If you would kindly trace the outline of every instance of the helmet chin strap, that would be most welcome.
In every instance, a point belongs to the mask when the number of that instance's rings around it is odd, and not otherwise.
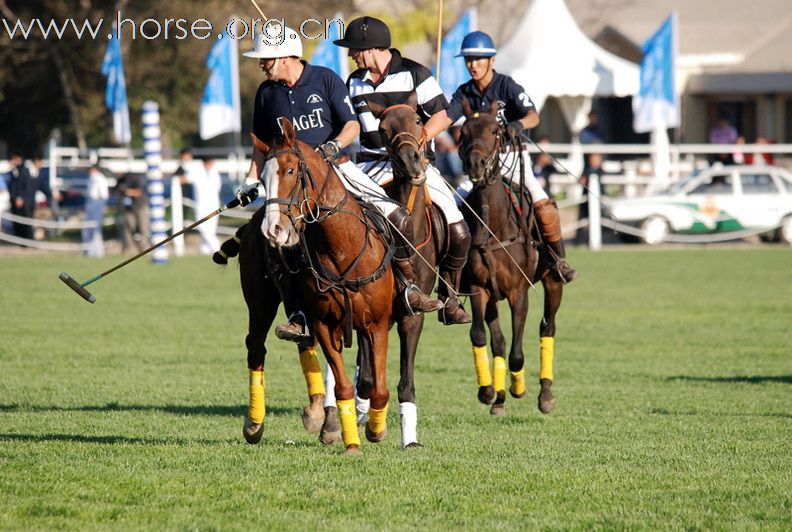
[[[279,72],[280,58],[276,58],[271,74],[275,82],[279,81]]]

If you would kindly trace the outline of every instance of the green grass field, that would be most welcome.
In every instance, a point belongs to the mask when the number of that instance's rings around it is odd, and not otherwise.
[[[142,259],[91,286],[99,302],[90,306],[56,279],[61,270],[81,281],[119,261],[116,256],[99,261],[59,256],[0,256],[0,529],[476,529],[792,529],[792,250],[779,247],[742,249],[573,251],[571,259],[583,277],[569,286],[558,320],[555,378],[556,411],[546,416],[536,410],[540,292],[534,296],[525,342],[530,394],[523,400],[508,399],[506,418],[493,418],[478,400],[467,327],[445,328],[430,318],[416,365],[422,449],[401,450],[398,423],[396,342],[390,348],[391,432],[381,445],[364,442],[362,457],[342,457],[342,446],[325,447],[304,431],[299,417],[306,393],[294,346],[271,338],[267,363],[267,414],[265,438],[257,447],[246,444],[240,435],[248,394],[244,344],[246,317],[235,264],[221,271],[206,258],[190,257],[157,267]]]

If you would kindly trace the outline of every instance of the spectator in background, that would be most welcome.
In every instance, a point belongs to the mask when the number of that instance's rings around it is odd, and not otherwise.
[[[85,254],[90,257],[100,258],[104,256],[103,227],[105,209],[109,194],[108,180],[97,165],[93,165],[89,171],[89,176],[85,207],[85,221],[92,224],[82,230],[82,241],[85,246]]]
[[[726,117],[720,117],[716,125],[709,132],[709,140],[710,144],[736,144],[738,139],[738,133],[735,127],[731,125]],[[718,162],[724,165],[734,164],[734,159],[732,153],[720,153],[711,155],[710,160],[711,164]]]
[[[145,188],[145,177],[140,174],[129,174],[124,175],[117,183],[116,190],[119,197],[119,205],[121,210],[122,234],[122,253],[126,253],[134,243],[140,253],[146,249],[150,238],[149,227],[149,217],[148,200]]]
[[[0,215],[4,214],[4,213],[10,209],[10,197],[8,189],[8,174],[4,173],[5,174],[0,174]],[[6,220],[2,219],[1,223],[0,231],[6,231]]]
[[[9,161],[12,166],[8,187],[10,196],[12,214],[22,217],[32,219],[35,209],[35,197],[37,184],[24,162],[23,156],[19,153],[13,153]],[[15,236],[22,238],[29,239],[33,239],[33,228],[29,223],[13,221],[13,232]]]
[[[550,189],[550,178],[556,171],[551,156],[544,152],[540,152],[534,160],[533,172],[543,189],[550,199],[554,199]],[[537,144],[540,148],[544,149],[544,145],[549,144],[549,138],[545,136],[538,139]]]
[[[746,164],[763,165],[774,165],[774,158],[772,153],[757,153],[755,154],[750,154],[751,158],[750,160],[746,160]],[[756,144],[773,144],[774,140],[763,137],[758,137],[756,140]]]
[[[595,111],[591,111],[588,115],[589,122],[581,131],[579,135],[579,140],[581,144],[600,144],[604,143],[603,137],[600,129],[598,116]],[[584,168],[588,167],[590,163],[590,154],[584,154]],[[602,157],[601,156],[600,161],[601,163]]]
[[[182,150],[180,157],[180,167],[177,173],[181,178],[182,183],[188,183],[192,185],[195,204],[195,213],[196,219],[202,218],[220,208],[220,201],[221,177],[215,166],[215,160],[207,157],[203,163],[194,160],[192,153],[188,150]],[[202,239],[201,253],[205,255],[211,255],[220,248],[220,243],[217,237],[218,217],[213,217],[197,227]]]
[[[599,144],[603,143],[603,138],[599,128],[598,114],[594,111],[590,111],[588,115],[589,123],[580,131],[579,138],[581,144]]]

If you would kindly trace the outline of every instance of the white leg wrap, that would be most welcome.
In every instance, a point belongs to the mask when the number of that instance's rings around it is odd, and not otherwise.
[[[325,378],[325,386],[326,392],[324,402],[324,407],[336,407],[335,384],[335,378],[333,373],[329,365],[326,365]]]
[[[400,407],[401,430],[402,436],[402,444],[404,448],[411,443],[417,443],[417,407],[415,403],[405,402],[401,402]]]
[[[355,391],[355,403],[357,419],[357,424],[360,425],[365,424],[367,420],[367,416],[370,408],[370,400],[358,397],[357,390],[357,385],[360,367],[356,366],[354,379]]]

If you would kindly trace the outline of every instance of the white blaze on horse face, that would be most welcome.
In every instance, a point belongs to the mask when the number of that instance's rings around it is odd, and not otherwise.
[[[262,181],[264,182],[268,202],[267,207],[267,214],[262,222],[261,231],[273,247],[280,247],[286,245],[291,238],[291,233],[296,233],[288,220],[283,217],[280,211],[280,205],[274,201],[278,200],[279,177],[278,173],[279,167],[277,160],[273,158],[267,161],[262,172]]]

